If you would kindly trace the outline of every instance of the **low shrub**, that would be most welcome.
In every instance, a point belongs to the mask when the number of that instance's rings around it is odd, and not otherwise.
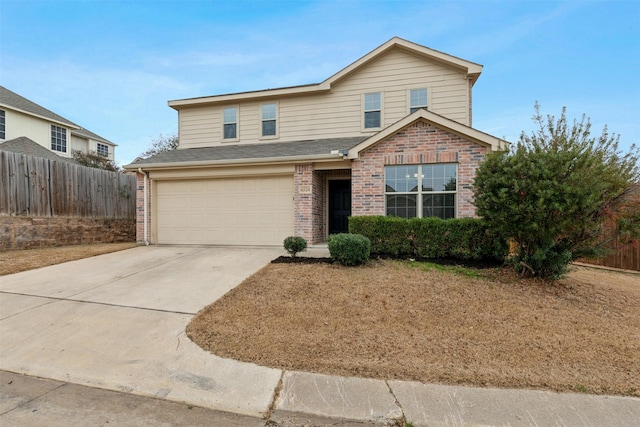
[[[371,242],[367,237],[359,234],[354,234],[343,233],[329,236],[328,243],[328,248],[332,259],[341,264],[347,266],[359,265],[367,262],[370,256]]]
[[[292,257],[296,257],[297,253],[304,251],[307,247],[307,241],[303,238],[299,236],[290,236],[284,239],[284,248]]]
[[[379,255],[395,257],[412,257],[425,259],[442,258],[454,258],[471,261],[503,261],[508,253],[508,245],[505,239],[492,232],[482,220],[474,218],[463,218],[443,220],[438,218],[419,218],[407,219],[383,216],[358,216],[349,218],[349,232],[361,234],[371,240],[371,253]]]

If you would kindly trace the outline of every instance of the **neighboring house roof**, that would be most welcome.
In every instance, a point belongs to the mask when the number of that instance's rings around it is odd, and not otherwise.
[[[490,146],[493,151],[497,151],[507,149],[510,143],[506,141],[493,136],[440,115],[424,109],[420,109],[413,113],[366,139],[349,150],[348,158],[352,159],[357,158],[359,153],[381,141],[418,121],[424,121],[445,128],[446,130],[477,142]]]
[[[286,95],[303,94],[318,92],[327,92],[331,90],[332,85],[345,78],[367,64],[383,55],[392,49],[398,48],[430,60],[438,62],[449,67],[464,71],[473,84],[481,74],[483,66],[403,39],[398,37],[394,37],[385,43],[320,83],[263,90],[192,98],[169,101],[168,105],[177,110],[184,106],[191,106],[199,104],[213,104],[245,99],[270,98]]]
[[[114,146],[118,145],[90,131],[59,115],[9,90],[0,85],[0,107],[2,106],[56,123],[66,126],[71,129],[71,134],[105,143]]]
[[[61,157],[30,139],[26,137],[20,137],[0,143],[0,150],[42,158],[54,161],[61,161],[73,163],[77,163],[73,159]]]
[[[182,149],[167,151],[146,159],[140,159],[124,168],[131,169],[141,166],[145,169],[170,167],[224,164],[256,163],[279,161],[283,162],[301,160],[314,160],[331,159],[340,160],[350,148],[363,141],[367,137],[350,137],[348,138],[339,138],[290,142],[226,145],[222,146]]]
[[[0,87],[0,105],[3,106],[32,115],[73,128],[80,128],[80,126],[53,112],[1,86]]]
[[[117,144],[112,143],[114,142],[109,141],[102,137],[84,128],[78,128],[80,129],[75,129],[71,131],[72,136],[73,135],[77,135],[86,138],[98,141],[113,146],[117,146]]]

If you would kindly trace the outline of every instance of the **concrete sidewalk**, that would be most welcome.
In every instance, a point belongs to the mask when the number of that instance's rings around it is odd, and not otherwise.
[[[395,425],[408,420],[415,426],[450,425],[603,425],[636,426],[640,417],[640,399],[524,390],[503,390],[431,385],[409,382],[336,377],[302,372],[284,371],[221,358],[204,351],[189,340],[184,333],[185,327],[196,312],[224,294],[284,251],[275,248],[143,247],[17,274],[0,278],[0,369],[54,380],[45,389],[64,391],[74,389],[74,384],[126,393],[118,396],[115,404],[103,411],[119,411],[129,395],[132,403],[141,397],[161,399],[210,410],[252,417],[245,420],[272,425]],[[28,407],[29,395],[23,398],[3,380],[1,386],[0,423],[12,419]],[[65,404],[63,398],[57,407],[42,406],[37,412],[52,411],[53,418]],[[166,422],[172,425],[194,425],[185,419]],[[145,419],[143,414],[133,411],[130,416]],[[67,413],[84,413],[78,408],[70,408]],[[314,255],[321,256],[322,249],[315,248]],[[95,424],[77,419],[79,425]],[[48,392],[34,398],[44,399]]]

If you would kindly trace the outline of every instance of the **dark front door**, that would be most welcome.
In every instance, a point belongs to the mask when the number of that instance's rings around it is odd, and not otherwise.
[[[351,214],[351,180],[328,180],[329,190],[329,234],[345,233],[348,232],[348,218]]]

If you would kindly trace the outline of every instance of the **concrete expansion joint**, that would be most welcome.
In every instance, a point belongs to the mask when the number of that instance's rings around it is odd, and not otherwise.
[[[285,370],[282,370],[280,376],[278,383],[274,390],[272,400],[268,408],[266,413],[264,415],[265,423],[265,427],[277,427],[278,423],[272,420],[272,416],[276,409],[276,403],[279,397],[280,393],[283,388],[283,379],[285,374]]]
[[[56,392],[61,388],[67,385],[66,383],[61,383],[56,387],[43,393],[37,394],[33,398],[26,400],[4,412],[0,412],[0,416],[3,416],[22,407],[27,407],[33,402],[45,396],[52,394]],[[7,384],[10,384],[14,381],[12,381]]]
[[[384,381],[388,388],[389,392],[393,397],[395,403],[399,410],[401,415],[400,418],[392,419],[388,421],[394,423],[390,425],[394,427],[396,426],[403,427],[407,424],[406,417],[403,408],[401,404],[390,385],[388,381]]]

